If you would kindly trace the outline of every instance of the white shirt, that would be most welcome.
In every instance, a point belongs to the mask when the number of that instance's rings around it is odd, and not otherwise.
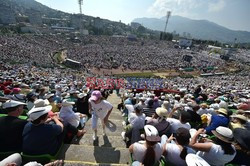
[[[169,160],[169,162],[174,164],[175,165],[181,166],[185,166],[187,165],[185,161],[186,160],[181,159],[180,156],[181,151],[180,147],[176,144],[172,143],[167,143],[166,145],[166,149],[167,153],[165,157],[168,162]],[[187,153],[192,153],[194,152],[191,148],[187,148]]]
[[[208,151],[210,152],[203,152],[199,151],[198,150],[197,155],[201,157],[211,165],[222,166],[229,162],[233,160],[236,154],[236,150],[235,153],[232,155],[224,154],[224,152],[221,147],[220,145],[213,144],[210,150]],[[235,149],[233,145],[231,146]]]
[[[134,108],[134,106],[129,104],[126,104],[125,106],[128,111],[128,118],[130,118],[132,112],[133,113],[135,111]]]
[[[90,103],[92,108],[93,113],[97,115],[100,119],[104,119],[106,116],[109,110],[110,110],[114,107],[108,102],[109,101],[103,100],[99,103],[97,104],[96,105],[93,101],[89,100]]]
[[[79,125],[80,119],[80,115],[79,113],[75,113],[72,109],[74,107],[70,106],[66,106],[68,107],[62,107],[60,110],[59,117],[63,119],[66,122],[70,124],[75,127],[78,127]]]
[[[170,123],[171,127],[171,133],[176,133],[177,129],[182,127],[188,129],[188,130],[191,129],[191,126],[188,122],[184,124],[182,123],[177,119],[171,118],[167,118],[167,121]]]
[[[146,152],[146,150],[145,141],[143,141],[143,144],[141,140],[139,144],[139,142],[133,144],[133,159],[137,161],[142,162],[145,154]],[[154,148],[155,154],[155,161],[158,161],[159,160],[161,156],[163,151],[161,147],[160,143],[156,143],[158,144],[155,144]]]
[[[129,122],[132,126],[134,128],[140,129],[144,127],[145,123],[145,118],[146,118],[145,114],[143,114],[139,116],[136,115],[136,113],[131,113],[130,118],[128,120]]]

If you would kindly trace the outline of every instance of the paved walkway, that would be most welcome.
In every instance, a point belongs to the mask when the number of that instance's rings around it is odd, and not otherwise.
[[[122,123],[123,119],[120,112],[117,108],[117,106],[121,101],[119,97],[114,93],[108,97],[108,100],[114,107],[109,119],[110,120],[107,126],[106,132],[106,136],[102,136],[102,129],[100,119],[98,123],[98,137],[96,141],[93,141],[92,138],[93,132],[91,128],[91,120],[88,121],[85,128],[88,132],[79,140],[73,140],[72,144],[65,144],[58,158],[66,160],[64,165],[68,166],[72,166],[105,165],[128,165],[130,160],[129,153],[124,142],[121,137],[121,133],[123,130]]]

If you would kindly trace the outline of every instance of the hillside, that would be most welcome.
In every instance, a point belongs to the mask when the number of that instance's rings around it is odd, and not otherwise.
[[[248,42],[249,44],[250,40],[250,32],[242,31],[234,31],[209,21],[205,20],[194,20],[183,17],[177,16],[174,16],[170,17],[169,22],[167,29],[168,32],[171,32],[175,31],[181,35],[185,32],[188,33],[194,38],[206,40],[215,40],[223,42],[230,42],[230,43],[234,42],[235,38],[237,38],[237,42],[243,43]],[[150,29],[155,30],[163,31],[165,24],[165,17],[159,19],[155,18],[137,18],[133,20],[133,22],[137,22]]]

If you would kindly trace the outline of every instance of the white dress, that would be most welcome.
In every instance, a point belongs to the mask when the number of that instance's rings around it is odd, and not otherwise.
[[[223,151],[220,145],[213,144],[209,152],[203,152],[199,151],[198,150],[197,155],[201,157],[205,160],[211,165],[222,166],[229,162],[233,160],[236,154],[236,150],[235,153],[231,155],[225,154],[224,153],[224,149]],[[231,146],[235,149],[233,145]]]

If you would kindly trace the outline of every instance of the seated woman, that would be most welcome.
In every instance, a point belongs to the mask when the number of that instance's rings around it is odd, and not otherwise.
[[[73,110],[73,105],[75,104],[74,102],[70,102],[66,99],[65,98],[62,102],[62,106],[60,110],[59,117],[64,120],[64,122],[68,123],[75,127],[84,127],[85,119],[87,118],[86,115],[82,114],[78,112],[79,113],[75,113]]]
[[[184,128],[178,128],[176,132],[175,137],[173,137],[173,135],[169,138],[165,144],[164,144],[164,140],[168,139],[167,138],[164,134],[162,137],[162,141],[163,147],[163,154],[168,162],[169,162],[175,165],[182,166],[186,166],[185,158],[188,153],[194,153],[194,152],[191,148],[187,147],[189,143],[191,136],[188,129]],[[170,143],[174,139],[175,139],[175,142]]]
[[[141,163],[145,166],[151,166],[155,164],[160,158],[162,154],[162,150],[161,145],[162,144],[158,143],[161,139],[158,134],[158,132],[156,128],[154,126],[150,125],[146,125],[144,126],[145,134],[145,141],[143,141],[137,142],[131,145],[130,144],[129,150],[131,154],[132,152],[133,158],[133,159]]]
[[[217,130],[212,130],[212,133],[215,135],[216,139],[214,142],[209,141],[205,139],[204,141],[203,139],[199,142],[197,141],[199,136],[205,132],[204,129],[200,129],[196,132],[191,140],[190,145],[193,149],[198,151],[197,155],[201,157],[205,160],[211,165],[215,165],[217,166],[224,165],[229,162],[233,160],[236,154],[236,152],[235,148],[232,144],[233,138],[233,132],[229,128],[220,126],[215,129]]]
[[[49,124],[45,122],[48,118],[48,112],[51,110],[47,108],[49,107],[37,107],[39,108],[34,108],[29,111],[29,118],[30,122],[27,123],[24,128],[23,135],[23,152],[26,154],[33,155],[37,155],[46,154],[55,155],[58,151],[62,143],[64,138],[63,133],[63,128],[64,128],[63,124],[59,121],[57,116],[53,116],[52,118],[55,123],[56,124]]]
[[[246,129],[240,128],[236,128],[233,132],[235,140],[234,143],[235,147],[237,152],[235,158],[230,163],[234,164],[243,165],[250,165],[250,131]]]
[[[164,108],[160,107],[156,109],[156,111],[152,117],[153,118],[148,118],[147,120],[147,124],[152,125],[158,130],[159,134],[159,136],[163,136],[162,135],[167,133],[167,132],[170,128],[170,123],[167,121],[166,120],[167,114],[168,116],[168,111]]]

